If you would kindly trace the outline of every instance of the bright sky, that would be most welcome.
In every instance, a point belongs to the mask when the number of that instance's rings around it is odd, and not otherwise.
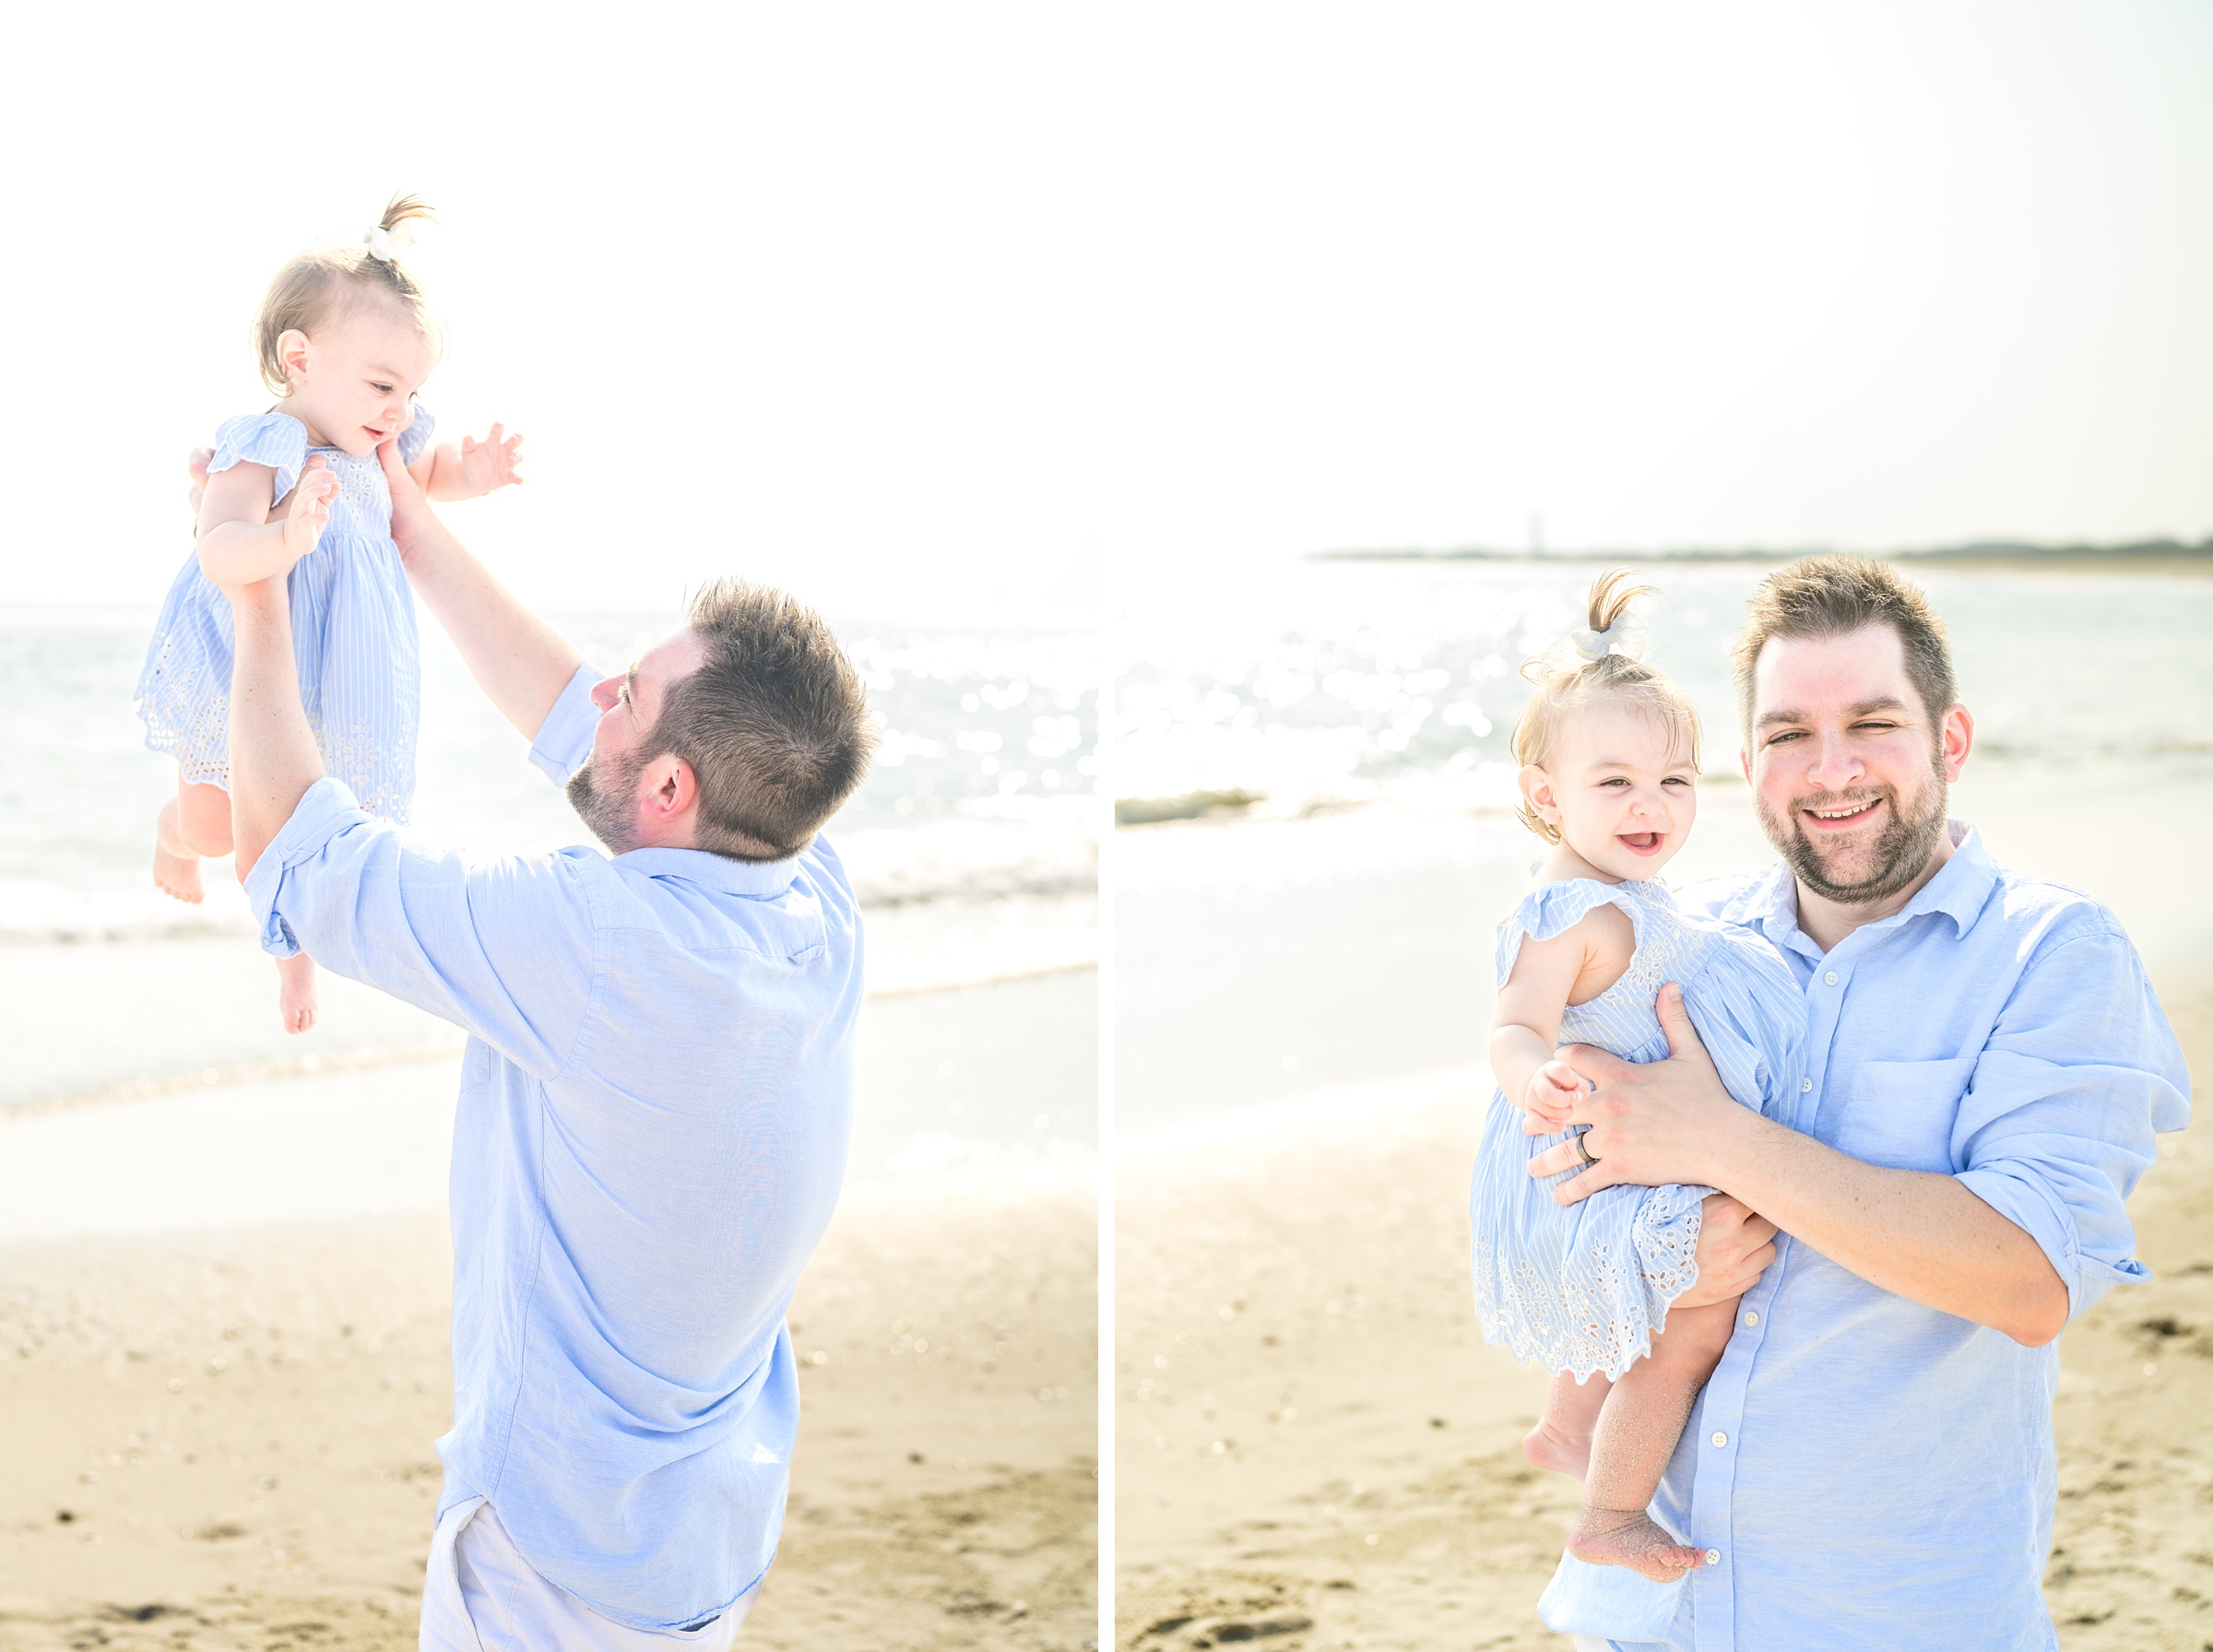
[[[175,466],[226,416],[264,407],[243,333],[269,276],[314,234],[365,223],[396,187],[426,195],[443,217],[413,261],[451,324],[452,351],[424,395],[452,435],[500,418],[528,434],[532,480],[518,494],[452,508],[456,527],[535,602],[668,607],[690,580],[730,569],[781,581],[843,614],[1067,619],[1091,603],[1099,564],[1145,575],[1334,545],[1523,543],[1536,512],[1553,546],[1893,545],[1988,536],[2213,535],[2213,9],[2196,0],[1852,4],[736,7],[140,10],[43,7],[18,21],[0,79],[0,134],[16,158],[5,284],[16,314],[5,433],[19,465],[6,596],[156,601],[188,550]]]

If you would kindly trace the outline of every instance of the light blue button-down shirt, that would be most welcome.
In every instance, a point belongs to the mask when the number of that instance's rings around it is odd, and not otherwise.
[[[1702,1652],[1961,1647],[2042,1652],[2058,1645],[2040,1589],[2057,1493],[2052,1411],[2059,1356],[1877,1288],[1786,1235],[1760,1282],[1740,1301],[1738,1326],[1682,1437],[1652,1508],[1656,1518],[1707,1552],[1709,1564],[1674,1586],[1564,1557],[1538,1608],[1546,1625],[1622,1645]],[[2127,938],[2112,915],[2080,893],[1995,867],[1972,831],[1954,824],[1955,854],[1899,914],[1860,927],[1827,955],[1797,927],[1794,882],[1785,868],[1691,891],[1683,906],[1760,929],[1790,962],[1805,991],[1808,1065],[1793,1127],[1865,1162],[1951,1174],[2037,1240],[2081,1313],[2113,1284],[2144,1279],[2124,1199],[2157,1153],[2154,1133],[2185,1127],[2189,1082],[2176,1042]]]
[[[480,1493],[538,1570],[610,1618],[638,1628],[677,1628],[731,1608],[765,1575],[780,1531],[799,1397],[784,1316],[798,1273],[827,1225],[841,1183],[850,1129],[854,1024],[861,996],[861,927],[841,863],[825,843],[771,864],[672,848],[484,857],[430,846],[361,810],[336,779],[313,785],[245,882],[269,951],[298,950],[468,1031],[453,1159],[455,1426],[437,1445],[446,1469],[440,1509]],[[588,666],[571,681],[540,730],[531,759],[559,781],[586,760],[597,716]]]

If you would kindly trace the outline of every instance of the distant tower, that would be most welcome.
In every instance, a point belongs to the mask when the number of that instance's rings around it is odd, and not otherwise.
[[[1533,556],[1542,556],[1544,552],[1544,518],[1541,511],[1532,511],[1528,520],[1528,553]]]

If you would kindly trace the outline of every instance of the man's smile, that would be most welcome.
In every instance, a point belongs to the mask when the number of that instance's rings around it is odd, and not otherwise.
[[[1800,811],[1803,817],[1813,823],[1816,830],[1826,832],[1850,829],[1871,821],[1884,799],[1877,796],[1862,800],[1849,801],[1823,808],[1805,807]]]

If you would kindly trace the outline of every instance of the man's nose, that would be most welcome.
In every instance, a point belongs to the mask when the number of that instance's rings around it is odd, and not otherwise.
[[[1860,777],[1862,769],[1851,742],[1840,734],[1817,736],[1818,744],[1814,761],[1806,775],[1811,784],[1827,790],[1841,790]]]
[[[623,678],[611,677],[597,683],[590,691],[593,702],[602,710],[612,710],[618,702],[620,690]]]

